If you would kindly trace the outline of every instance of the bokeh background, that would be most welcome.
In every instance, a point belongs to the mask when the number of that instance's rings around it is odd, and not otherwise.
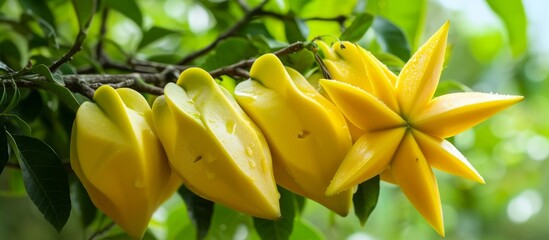
[[[549,239],[549,209],[547,205],[549,197],[549,89],[549,2],[543,0],[501,1],[461,0],[391,1],[340,1],[327,1],[301,14],[305,17],[344,14],[365,10],[388,18],[404,31],[413,51],[447,20],[451,22],[448,57],[441,81],[441,87],[452,88],[468,87],[476,91],[524,95],[524,101],[498,114],[489,120],[451,139],[487,181],[484,185],[436,171],[443,205],[447,239]],[[169,36],[136,51],[142,33],[136,24],[120,13],[111,12],[107,37],[116,43],[105,47],[113,59],[122,58],[129,53],[164,61],[175,59],[207,44],[237,20],[218,21],[213,15],[220,13],[209,8],[215,1],[166,0],[160,1],[142,0],[137,2],[142,12],[145,26],[155,25],[173,29],[182,29],[186,34]],[[378,205],[365,226],[361,226],[355,216],[339,217],[313,202],[307,202],[301,219],[296,224],[294,239],[337,239],[360,240],[385,239],[435,239],[440,238],[419,215],[396,186],[382,182]],[[72,239],[85,238],[77,213],[72,213],[68,224],[59,235],[46,221],[25,194],[19,170],[7,169],[0,176],[0,239]],[[192,239],[194,230],[179,197],[175,196],[156,212],[150,231],[159,239]],[[208,239],[258,239],[257,235],[251,227],[251,218],[217,205]],[[60,36],[70,42],[74,37],[74,16],[62,13],[73,11],[63,1],[49,1],[60,27]],[[0,1],[0,17],[18,16],[24,10],[14,0]],[[337,25],[319,29],[311,27],[310,38],[324,30],[323,34],[339,35]],[[359,43],[369,48],[370,30]],[[89,35],[97,35],[97,21],[93,21]]]

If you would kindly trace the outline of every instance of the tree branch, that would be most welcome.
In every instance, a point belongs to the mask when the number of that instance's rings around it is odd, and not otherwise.
[[[239,30],[249,22],[250,22],[257,13],[261,11],[261,9],[269,0],[264,0],[254,8],[246,13],[244,17],[237,22],[229,29],[225,32],[220,35],[211,43],[205,47],[192,53],[188,55],[179,62],[178,65],[186,65],[190,62],[196,58],[201,56],[212,50],[219,42],[232,36]]]
[[[178,75],[173,71],[164,71],[161,73],[142,73],[120,74],[79,74],[63,75],[63,80],[67,88],[73,92],[82,94],[90,99],[93,99],[94,89],[106,84],[116,88],[123,87],[128,87],[140,92],[156,95],[162,95],[163,91],[162,87],[168,82],[172,82],[176,80]],[[40,84],[36,81],[48,81],[45,77],[37,75],[26,75],[14,80],[18,87],[38,89],[42,88]],[[11,82],[11,79],[4,79],[0,78],[1,82],[6,83]],[[152,83],[158,86],[155,86],[147,83]]]
[[[49,68],[51,72],[54,72],[65,63],[71,60],[73,56],[81,50],[82,46],[83,43],[87,35],[88,34],[84,31],[80,30],[77,36],[74,44],[70,50],[66,53],[59,59],[54,62]]]
[[[244,70],[250,67],[257,58],[251,58],[249,59],[243,60],[234,64],[228,66],[213,70],[209,72],[211,76],[215,78],[219,77],[223,75],[235,76],[250,77],[243,74],[242,70]],[[287,55],[293,53],[298,52],[308,47],[310,43],[304,42],[296,42],[285,47],[273,53],[274,54],[279,57]]]
[[[107,23],[108,13],[108,8],[104,8],[101,14],[101,18],[99,34],[98,42],[96,46],[96,57],[99,61],[101,63],[105,56],[104,55],[104,48],[103,50],[104,41],[107,30],[106,23]]]

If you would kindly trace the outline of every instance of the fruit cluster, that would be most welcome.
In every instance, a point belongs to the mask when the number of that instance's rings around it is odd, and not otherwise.
[[[322,42],[318,42],[327,69],[334,80],[321,79],[317,88],[297,71],[284,65],[274,54],[267,54],[258,58],[251,67],[250,79],[240,82],[232,93],[217,84],[207,71],[194,67],[183,72],[176,83],[166,84],[163,96],[158,97],[151,108],[140,94],[130,89],[115,89],[105,85],[96,90],[93,103],[87,101],[79,108],[73,127],[71,142],[71,163],[94,203],[133,237],[141,237],[155,209],[174,192],[181,183],[200,196],[253,216],[269,219],[280,218],[279,195],[276,184],[295,193],[318,202],[340,215],[347,215],[351,207],[353,187],[379,174],[383,180],[397,184],[416,208],[439,233],[443,235],[442,213],[438,190],[431,166],[461,176],[483,182],[482,178],[452,144],[444,139],[467,129],[518,101],[523,97],[480,93],[455,93],[433,98],[443,64],[448,28],[446,23],[412,58],[397,76],[365,49],[348,42],[336,43],[331,47]]]

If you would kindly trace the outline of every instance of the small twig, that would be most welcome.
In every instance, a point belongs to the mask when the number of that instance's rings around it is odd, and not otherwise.
[[[162,87],[168,82],[174,82],[177,78],[178,74],[172,71],[164,71],[161,73],[142,73],[120,74],[85,74],[63,75],[63,80],[67,88],[73,92],[82,94],[90,99],[93,99],[94,89],[102,85],[107,84],[116,87],[128,87],[140,92],[158,95],[164,94]],[[18,87],[27,88],[40,89],[43,87],[36,81],[48,81],[45,77],[37,75],[26,75],[14,80]],[[1,82],[8,83],[13,80],[9,79],[0,79]],[[155,85],[146,84],[148,83],[151,83]]]
[[[341,23],[345,22],[347,20],[347,16],[343,15],[339,15],[339,16],[329,18],[323,17],[317,17],[305,18],[304,21],[335,21]]]
[[[136,59],[130,59],[129,62],[130,65],[138,67],[140,66],[143,67],[147,67],[154,68],[156,71],[165,69],[169,68],[176,69],[180,71],[183,71],[190,67],[189,66],[185,66],[169,64],[162,63]]]
[[[99,35],[98,42],[96,46],[96,57],[99,61],[101,64],[104,59],[104,48],[103,50],[104,41],[107,30],[107,26],[106,26],[108,15],[108,8],[104,8],[101,14],[101,17]]]
[[[71,60],[73,56],[81,50],[82,46],[83,43],[87,35],[88,34],[84,31],[80,30],[77,36],[74,44],[70,50],[66,53],[59,59],[52,64],[49,68],[51,72],[54,72],[65,63]]]
[[[246,13],[246,15],[232,26],[232,27],[225,32],[220,35],[211,43],[205,47],[192,53],[188,55],[179,62],[178,65],[186,65],[194,59],[203,55],[215,48],[219,42],[228,38],[232,36],[239,30],[254,18],[252,17],[255,16],[268,1],[269,0],[264,0],[254,8]]]
[[[249,68],[255,60],[255,58],[251,58],[249,59],[243,60],[234,64],[224,67],[210,71],[210,75],[215,78],[219,77],[223,75],[238,76],[245,77],[249,77],[249,72],[247,76],[243,74],[242,70]],[[301,42],[296,42],[285,47],[273,53],[274,54],[280,57],[303,50],[307,45],[307,43]]]
[[[90,240],[94,240],[99,238],[105,234],[113,228],[116,224],[113,222],[111,222],[111,223],[104,227],[105,228],[100,229],[92,234],[89,239]]]
[[[51,72],[55,72],[57,70],[64,64],[67,62],[71,61],[74,55],[79,52],[82,48],[83,43],[85,40],[87,36],[87,30],[91,24],[92,20],[93,20],[93,16],[96,11],[96,4],[93,4],[93,7],[92,14],[85,24],[82,26],[81,24],[79,31],[77,35],[74,43],[68,52],[64,54],[61,58],[55,61],[49,68]]]
[[[304,21],[334,21],[338,23],[342,32],[343,31],[345,30],[345,22],[348,18],[348,17],[344,15],[340,15],[335,17],[330,18],[318,17],[305,18]]]
[[[344,15],[338,15],[340,16],[332,17],[317,17],[303,18],[303,21],[332,21],[336,22],[343,28],[345,27],[344,24],[348,17]],[[274,12],[263,10],[261,9],[257,11],[256,16],[262,16],[271,17],[282,20],[288,20],[293,18],[292,15],[286,15]]]

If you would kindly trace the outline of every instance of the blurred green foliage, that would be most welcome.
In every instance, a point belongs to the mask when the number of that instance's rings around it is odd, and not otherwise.
[[[393,70],[397,71],[424,40],[446,21],[451,20],[448,55],[439,92],[463,91],[465,87],[477,91],[524,95],[524,101],[474,128],[453,138],[454,143],[486,180],[486,186],[436,171],[443,205],[447,239],[548,239],[549,233],[545,220],[549,213],[547,202],[549,195],[549,111],[549,31],[545,26],[549,18],[543,10],[549,8],[549,2],[530,0],[481,1],[415,0],[349,0],[309,1],[271,0],[263,9],[274,14],[255,19],[204,56],[194,59],[193,64],[212,70],[279,48],[298,40],[309,40],[320,35],[339,37],[346,26],[357,30],[342,37],[357,41],[374,53]],[[207,46],[228,29],[235,25],[245,14],[238,1],[218,0],[193,1],[189,0],[100,1],[110,8],[103,45],[104,52],[113,61],[127,63],[130,58],[174,64],[189,54]],[[2,0],[0,4],[0,71],[22,70],[28,63],[49,65],[70,49],[77,35],[89,18],[90,1],[65,1]],[[395,186],[382,182],[378,204],[364,227],[355,216],[340,217],[311,201],[306,201],[303,211],[298,211],[290,239],[433,239],[438,237]],[[59,234],[48,224],[26,194],[20,170],[6,167],[0,176],[0,239],[83,239],[109,223],[103,215],[94,213],[83,217],[92,204],[81,193],[83,187],[73,184],[71,192],[73,207],[67,224]],[[20,104],[27,107],[16,109],[17,113],[32,128],[32,136],[43,140],[55,150],[63,162],[68,163],[70,128],[74,114],[68,106],[49,92],[22,89]],[[191,239],[197,232],[187,214],[187,209],[178,196],[174,196],[156,212],[146,237],[161,239]],[[206,239],[259,239],[252,218],[215,204],[211,225]],[[91,22],[81,52],[59,70],[66,75],[90,67],[100,73],[119,71],[103,69],[94,51],[102,35],[100,11]],[[313,64],[312,56],[302,53],[298,57],[284,59],[304,71]],[[116,226],[107,239],[124,239]],[[353,19],[361,19],[373,27],[361,28]],[[241,1],[250,8],[261,2],[257,0]],[[342,22],[337,16],[346,16]],[[73,9],[73,4],[83,7]]]

